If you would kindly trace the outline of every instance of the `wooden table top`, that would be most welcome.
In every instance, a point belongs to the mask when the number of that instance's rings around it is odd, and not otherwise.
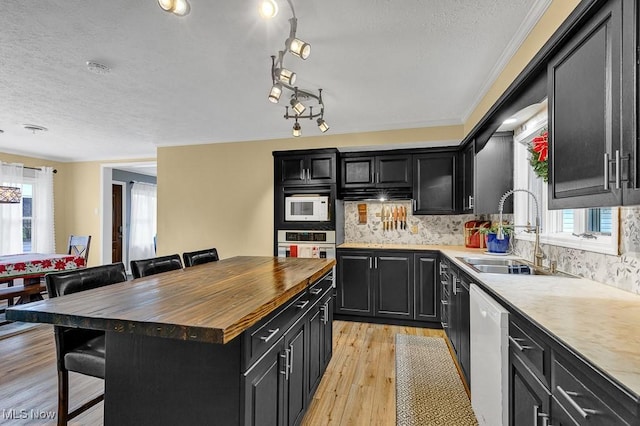
[[[7,319],[29,322],[40,322],[75,327],[134,333],[170,338],[216,343],[226,343],[272,312],[295,295],[330,271],[335,264],[335,259],[315,259],[241,256],[147,277],[60,297],[14,307],[7,309]]]

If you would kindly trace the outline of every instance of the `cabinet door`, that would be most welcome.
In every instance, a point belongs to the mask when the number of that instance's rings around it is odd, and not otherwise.
[[[305,378],[307,355],[305,352],[305,336],[307,328],[307,318],[303,318],[285,334],[284,349],[285,353],[288,358],[288,364],[289,374],[285,376],[285,402],[284,406],[285,420],[285,425],[290,426],[300,423],[304,414],[307,394],[305,392],[306,379]]]
[[[281,157],[277,159],[276,167],[278,171],[277,176],[278,180],[276,184],[294,185],[306,183],[306,174],[305,157]]]
[[[286,365],[284,358],[285,354],[282,350],[283,346],[283,337],[249,370],[244,379],[245,409],[244,408],[245,418],[244,424],[250,426],[276,426],[281,425],[283,421],[284,381],[284,372]]]
[[[550,403],[550,395],[548,391],[527,368],[514,353],[510,351],[509,378],[509,422],[510,426],[536,426],[548,424],[548,419]],[[547,423],[543,420],[547,416]]]
[[[466,213],[474,213],[474,199],[475,195],[474,190],[474,185],[475,179],[474,174],[475,152],[475,142],[473,141],[467,145],[461,154],[462,172],[462,210]]]
[[[614,160],[616,151],[620,151],[621,89],[621,58],[622,0],[612,0],[605,3],[601,10],[592,17],[559,53],[550,60],[548,67],[549,119],[549,202],[550,208],[565,208],[611,206],[621,204],[621,190],[616,188],[614,181],[616,166],[606,167],[607,159]]]
[[[306,164],[307,170],[307,184],[328,184],[336,182],[336,154],[332,154],[313,154],[308,156]]]
[[[375,160],[376,165],[375,170],[376,173],[375,178],[376,186],[380,188],[390,187],[394,188],[401,187],[410,187],[412,184],[412,163],[411,155],[391,155],[387,156],[377,156]]]
[[[307,401],[310,400],[320,381],[322,373],[323,359],[323,351],[322,345],[324,344],[323,327],[323,316],[322,307],[324,306],[321,302],[312,308],[309,314],[309,338],[308,351],[309,365],[308,372]]]
[[[411,319],[413,315],[413,258],[411,253],[395,253],[381,253],[376,255],[374,262],[376,289],[376,303],[375,316],[397,318]]]
[[[464,276],[460,282],[459,290],[457,296],[459,301],[458,306],[459,324],[458,322],[459,330],[458,338],[459,344],[458,359],[467,383],[470,387],[470,307],[469,282]]]
[[[341,188],[360,188],[375,187],[374,175],[375,165],[375,157],[371,156],[366,156],[362,157],[346,157],[341,159],[342,177]]]
[[[437,261],[437,254],[414,254],[414,313],[414,319],[418,320],[439,322],[440,318],[438,308],[440,304],[440,298],[438,290],[440,282],[437,279],[437,271],[436,267]]]
[[[458,359],[460,358],[460,344],[459,340],[460,330],[460,319],[459,315],[460,307],[460,302],[458,297],[458,293],[461,286],[457,273],[450,269],[449,275],[450,283],[451,282],[448,303],[448,325],[447,332],[449,339]]]
[[[414,156],[414,185],[413,189],[414,203],[414,214],[451,214],[456,212],[456,187],[455,183],[456,165],[456,153],[452,152],[445,153],[423,154]]]
[[[325,298],[321,307],[322,315],[322,358],[321,375],[325,371],[328,364],[332,357],[333,341],[333,329],[332,325],[333,321],[334,301],[331,291]]]
[[[502,195],[513,188],[513,167],[514,159],[513,155],[514,145],[512,132],[501,132],[493,135],[476,155],[475,161],[476,167],[476,182],[477,194],[474,210],[475,214],[494,214],[499,212],[498,206]],[[513,197],[508,197],[504,202],[503,213],[513,213]]]
[[[355,315],[372,316],[374,312],[373,307],[373,293],[372,274],[373,260],[371,252],[344,251],[346,252],[338,252],[337,259],[337,302],[336,310],[338,313]]]

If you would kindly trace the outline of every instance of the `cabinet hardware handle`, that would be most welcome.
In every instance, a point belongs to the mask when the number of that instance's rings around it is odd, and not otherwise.
[[[326,325],[326,305],[322,305],[320,308],[320,311],[321,315],[320,319],[324,325],[325,323]]]
[[[378,259],[376,256],[375,261],[375,269],[378,269]]]
[[[295,305],[297,309],[302,309],[308,305],[309,304],[309,300],[305,300],[300,302]]]
[[[442,328],[448,328],[448,324],[449,323],[445,322],[440,323],[442,324]]]
[[[540,406],[536,405],[532,408],[534,408],[534,420],[533,424],[536,425],[538,424],[538,419],[541,418],[543,419],[543,426],[550,426],[549,423],[549,415],[543,412],[539,411]]]
[[[474,201],[474,197],[471,195],[469,195],[468,198],[468,207],[469,209],[473,209],[474,208],[473,201]]]
[[[311,178],[310,169],[307,169],[307,180],[309,180],[310,182]]]
[[[288,355],[286,351],[285,352],[280,354],[280,358],[283,359],[284,359],[284,371],[280,370],[279,373],[285,375],[285,377],[288,381]]]
[[[322,291],[322,289],[320,288],[312,288],[314,289],[310,289],[310,293],[313,295],[317,295],[321,293]]]
[[[369,257],[369,268],[371,269],[373,268],[372,263],[372,259],[373,258]]]
[[[417,203],[415,199],[412,200],[413,206],[413,211],[415,212],[417,209]]]
[[[621,183],[621,175],[620,162],[621,158],[619,150],[616,150],[615,155],[615,163],[616,167],[615,178],[616,189],[620,189]]]
[[[591,409],[581,407],[572,397],[580,396],[580,394],[576,392],[572,391],[565,391],[561,386],[557,385],[556,388],[558,391],[583,418],[586,419],[591,415],[598,414],[598,411]]]
[[[441,300],[441,304],[445,306],[449,304],[449,302],[445,300]]]
[[[526,350],[534,349],[530,346],[524,345],[520,345],[517,340],[510,336],[509,335],[509,339],[518,350],[522,352]]]
[[[456,296],[459,290],[457,286],[459,281],[457,277],[453,277],[453,294]]]
[[[379,183],[379,173],[375,173],[375,183]]]
[[[440,263],[439,266],[440,271],[439,271],[441,276],[442,275],[446,273],[444,272],[448,269],[448,265],[444,263]]]
[[[289,370],[289,374],[292,374],[293,363],[294,359],[293,357],[294,349],[292,342],[289,346],[289,350],[288,351],[290,359],[288,364]]]
[[[609,166],[610,162],[609,159],[609,155],[608,153],[604,153],[604,190],[609,190]]]
[[[270,334],[267,336],[263,336],[259,337],[259,339],[266,343],[267,342],[273,338],[279,331],[279,328],[274,328],[276,329],[270,329],[268,330]]]

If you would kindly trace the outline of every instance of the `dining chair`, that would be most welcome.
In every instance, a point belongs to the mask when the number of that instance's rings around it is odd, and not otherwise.
[[[54,332],[56,348],[58,379],[58,425],[65,425],[70,420],[103,400],[104,394],[98,396],[69,412],[69,371],[103,379],[105,375],[105,332],[101,330],[95,330],[58,326],[54,326]],[[128,280],[124,264],[120,263],[50,273],[45,276],[47,290],[50,298],[60,297],[66,295],[122,282]]]
[[[182,257],[183,256],[185,267],[189,267],[201,264],[217,261],[219,260],[218,252],[217,252],[216,248],[207,249],[183,253]]]
[[[85,259],[85,265],[88,260],[91,237],[90,235],[84,236],[70,235],[69,239],[68,248],[68,254],[77,256],[81,257]]]
[[[170,255],[138,260],[132,260],[130,263],[132,274],[134,278],[138,278],[178,269],[182,269],[182,262],[180,256],[177,254]]]

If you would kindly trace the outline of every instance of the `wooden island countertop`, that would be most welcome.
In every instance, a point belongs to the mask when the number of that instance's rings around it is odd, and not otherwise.
[[[184,340],[226,344],[330,271],[335,264],[335,259],[313,259],[241,256],[133,280],[79,293],[14,307],[7,309],[7,319],[29,322],[37,322]]]

